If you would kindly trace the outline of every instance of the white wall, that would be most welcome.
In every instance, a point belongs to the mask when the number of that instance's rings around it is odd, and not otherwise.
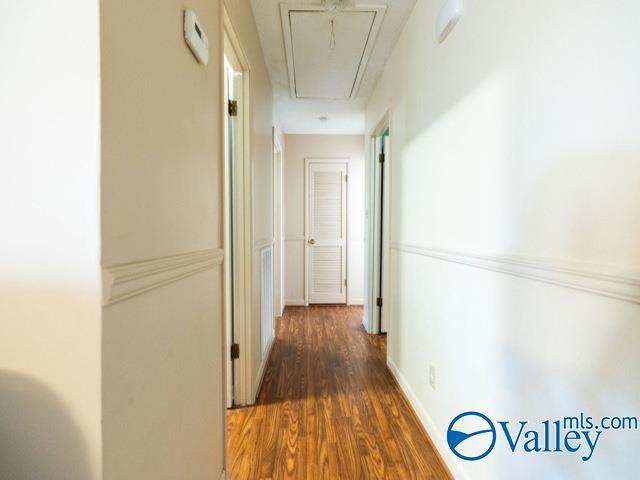
[[[103,0],[101,13],[103,101],[102,128],[102,259],[105,275],[105,304],[103,314],[103,403],[104,479],[219,479],[224,467],[224,366],[222,311],[222,168],[221,121],[223,104],[221,96],[222,26],[220,1],[196,0],[190,3],[209,39],[209,65],[199,65],[183,40],[183,1],[171,0],[162,2]]]
[[[285,264],[285,305],[304,305],[304,283],[306,279],[304,271],[305,163],[305,158],[349,158],[348,205],[348,229],[349,241],[348,264],[348,304],[363,304],[364,298],[364,137],[360,135],[285,135],[284,182]]]
[[[439,2],[418,2],[367,109],[367,132],[371,132],[387,110],[391,110],[392,153],[391,238],[391,324],[389,334],[389,361],[439,448],[458,478],[489,479],[516,478],[631,478],[640,468],[635,449],[637,433],[612,432],[602,439],[594,458],[586,465],[574,456],[509,454],[504,443],[482,461],[465,463],[452,456],[444,440],[451,418],[465,410],[481,410],[495,418],[536,420],[586,412],[597,417],[608,414],[637,415],[640,408],[640,380],[635,367],[640,364],[640,282],[640,106],[639,3],[626,0],[612,4],[593,0],[518,2],[495,0],[467,1],[465,15],[444,45],[435,43],[434,27]],[[428,365],[436,366],[437,389],[428,386]],[[524,263],[513,259],[513,255],[526,256]]]
[[[0,210],[2,225],[0,237],[0,479],[96,480],[101,478],[101,464],[100,251],[99,194],[100,154],[100,80],[99,3],[79,0],[3,2],[0,23]]]

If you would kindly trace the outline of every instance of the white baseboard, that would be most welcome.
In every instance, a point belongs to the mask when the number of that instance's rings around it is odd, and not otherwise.
[[[274,342],[275,334],[272,334],[268,341],[266,350],[267,352],[262,361],[258,370],[252,394],[252,405],[257,398],[264,376]]]
[[[285,302],[285,306],[305,306],[305,302],[304,299],[286,299]]]
[[[468,480],[469,478],[455,457],[450,451],[446,442],[428,413],[426,411],[407,381],[391,358],[387,357],[387,364],[389,369],[402,389],[423,426],[427,432],[440,455],[453,475],[456,480]]]
[[[356,306],[363,306],[364,304],[364,299],[362,298],[353,298],[349,300],[349,305]]]

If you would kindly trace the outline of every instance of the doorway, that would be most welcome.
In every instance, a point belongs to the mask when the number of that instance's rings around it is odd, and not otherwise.
[[[347,201],[348,159],[306,159],[305,190],[306,205],[305,226],[305,270],[307,278],[305,285],[305,304],[347,304],[347,263],[348,247],[347,224]]]
[[[224,91],[223,127],[224,161],[223,175],[224,235],[224,247],[225,251],[224,274],[225,296],[224,303],[226,342],[225,356],[226,362],[226,408],[246,403],[250,390],[250,384],[246,353],[247,339],[246,317],[251,313],[247,307],[250,303],[249,279],[250,275],[250,262],[246,261],[247,252],[251,252],[250,236],[251,204],[249,195],[251,190],[251,172],[247,165],[248,137],[245,133],[248,129],[248,72],[247,63],[239,47],[227,16],[225,14],[223,87]]]
[[[283,270],[284,256],[284,233],[283,210],[283,151],[274,127],[273,132],[273,174],[274,183],[273,187],[274,237],[274,313],[276,318],[281,317],[284,307],[284,274]]]
[[[384,120],[376,130],[371,140],[371,155],[370,159],[372,184],[371,189],[372,193],[370,207],[371,215],[370,228],[369,289],[370,294],[368,299],[370,316],[369,332],[377,334],[387,334],[390,322],[389,313],[389,282],[390,274],[389,263],[390,197],[391,134],[388,120]]]

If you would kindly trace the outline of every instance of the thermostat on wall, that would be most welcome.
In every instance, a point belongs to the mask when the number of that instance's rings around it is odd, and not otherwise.
[[[207,65],[209,53],[208,52],[208,40],[206,35],[194,12],[191,10],[185,10],[184,15],[184,34],[186,42],[192,52],[198,61],[203,65]]]

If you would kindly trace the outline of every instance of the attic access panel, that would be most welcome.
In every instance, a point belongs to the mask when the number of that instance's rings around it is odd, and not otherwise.
[[[317,6],[305,6],[281,4],[281,12],[291,97],[313,99],[355,99],[386,10],[385,6],[349,8],[332,14]],[[332,48],[332,30],[335,43]]]

